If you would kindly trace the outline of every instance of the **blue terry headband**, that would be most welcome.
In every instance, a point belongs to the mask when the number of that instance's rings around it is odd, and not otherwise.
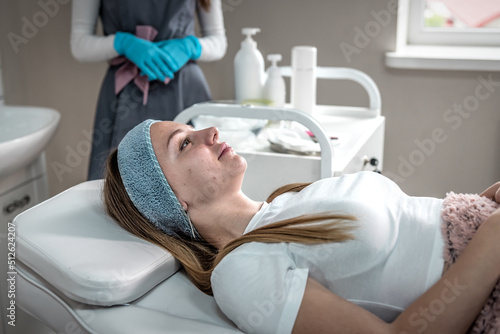
[[[153,149],[150,134],[151,125],[160,121],[154,120],[145,120],[128,132],[118,146],[118,168],[127,193],[138,211],[158,229],[173,237],[184,237],[189,236],[200,241],[201,237],[192,224],[187,214],[172,190],[160,166]]]

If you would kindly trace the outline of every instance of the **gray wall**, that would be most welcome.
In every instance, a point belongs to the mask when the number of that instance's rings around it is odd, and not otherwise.
[[[341,43],[354,44],[356,31],[376,22],[372,13],[387,9],[389,0],[251,0],[222,0],[229,46],[226,56],[220,62],[201,64],[216,99],[231,99],[233,95],[233,60],[242,39],[241,28],[247,26],[258,26],[263,31],[255,37],[262,54],[279,53],[283,55],[283,65],[290,65],[290,50],[295,45],[315,45],[318,49],[318,66],[354,67],[370,75],[378,85],[382,96],[382,112],[387,121],[386,126],[384,172],[397,181],[406,192],[413,195],[443,196],[447,191],[464,192],[479,192],[500,178],[500,86],[493,86],[488,97],[482,100],[475,99],[476,88],[484,78],[500,83],[500,72],[401,70],[387,68],[384,64],[384,53],[394,49],[396,26],[396,16],[391,14],[388,24],[380,29],[359,52],[346,57],[340,47]],[[88,138],[85,134],[91,131],[98,90],[106,67],[106,63],[79,63],[70,55],[69,42],[71,4],[60,0],[58,12],[20,45],[17,54],[6,36],[11,31],[21,36],[24,22],[43,10],[36,1],[19,0],[15,1],[2,1],[0,9],[0,44],[6,100],[10,104],[51,106],[62,113],[62,122],[47,151],[50,187],[52,195],[85,180],[88,161]],[[351,82],[322,82],[318,86],[318,103],[323,104],[366,106],[369,100],[361,87]],[[462,116],[448,109],[475,101],[479,103],[470,107],[473,111]],[[52,167],[56,162],[67,167],[65,172],[57,174]],[[433,138],[433,131],[441,131],[439,138]]]

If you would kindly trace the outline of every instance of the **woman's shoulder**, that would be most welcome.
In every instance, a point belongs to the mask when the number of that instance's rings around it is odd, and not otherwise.
[[[238,247],[225,256],[213,270],[212,279],[226,280],[230,277],[231,282],[234,278],[234,273],[238,273],[237,276],[240,279],[267,271],[272,267],[276,267],[278,263],[287,263],[288,267],[293,261],[289,253],[289,245],[286,243],[275,243],[249,242]]]
[[[225,256],[217,266],[216,268],[221,267],[226,265],[237,266],[241,266],[254,261],[260,261],[260,260],[264,254],[267,257],[280,257],[288,254],[288,243],[273,242],[275,243],[255,242],[247,242],[238,247]]]
[[[278,333],[280,328],[291,328],[300,305],[301,293],[305,288],[309,269],[298,267],[288,254],[288,244],[282,243],[263,243],[251,242],[237,248],[225,257],[217,266],[212,273],[211,282],[213,293],[217,304],[227,317],[238,325],[243,330],[250,329],[252,322],[245,322],[250,315],[263,311],[262,306],[272,305],[272,311],[264,317],[259,325],[259,332]]]

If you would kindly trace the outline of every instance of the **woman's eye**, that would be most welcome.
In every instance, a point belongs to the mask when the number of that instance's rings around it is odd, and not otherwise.
[[[181,143],[180,150],[182,151],[190,142],[190,140],[188,139],[184,139]]]

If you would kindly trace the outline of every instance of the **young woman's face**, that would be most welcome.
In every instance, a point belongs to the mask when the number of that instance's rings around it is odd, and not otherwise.
[[[218,130],[214,127],[196,131],[189,125],[166,121],[152,124],[150,132],[153,148],[162,170],[174,192],[182,204],[206,203],[216,198],[220,198],[234,191],[240,191],[241,185],[246,167],[246,161],[235,153],[226,143],[220,143]]]

